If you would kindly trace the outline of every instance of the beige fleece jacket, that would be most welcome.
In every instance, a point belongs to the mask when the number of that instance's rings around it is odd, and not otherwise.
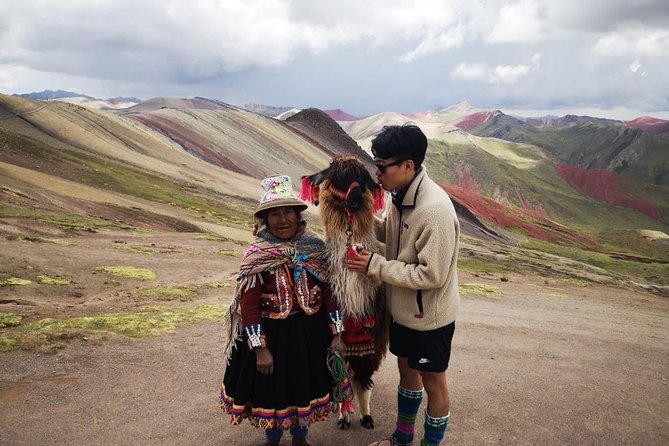
[[[368,266],[367,273],[386,283],[390,309],[393,319],[399,324],[420,331],[432,330],[448,325],[456,319],[459,306],[459,296],[457,270],[460,226],[452,201],[446,192],[428,177],[424,166],[410,185],[399,210],[389,199],[381,224],[377,226],[377,236],[385,245],[385,258],[377,254],[373,255]]]

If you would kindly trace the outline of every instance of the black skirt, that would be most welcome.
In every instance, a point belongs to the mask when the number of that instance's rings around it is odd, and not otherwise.
[[[257,372],[255,353],[249,349],[246,338],[237,342],[233,351],[230,363],[225,374],[220,396],[221,408],[231,416],[231,424],[238,424],[247,417],[253,426],[265,429],[272,428],[287,429],[297,426],[306,426],[326,419],[330,411],[331,400],[330,396],[331,380],[326,361],[327,351],[331,340],[325,311],[321,310],[312,316],[300,312],[283,319],[263,319],[262,323],[268,346],[274,360],[274,373],[268,377]]]

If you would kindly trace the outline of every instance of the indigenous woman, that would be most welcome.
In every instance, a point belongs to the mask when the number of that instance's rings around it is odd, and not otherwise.
[[[228,310],[225,329],[227,340],[225,347],[226,367],[221,392],[221,408],[230,415],[232,424],[238,425],[245,418],[253,425],[265,430],[266,445],[278,445],[284,430],[290,430],[293,445],[307,445],[308,426],[327,417],[330,410],[331,379],[326,360],[328,347],[344,350],[341,339],[342,321],[326,280],[327,267],[323,241],[307,227],[300,214],[308,205],[295,197],[289,176],[276,176],[262,180],[263,193],[255,215],[257,221],[255,239],[247,249],[241,264],[235,296]]]

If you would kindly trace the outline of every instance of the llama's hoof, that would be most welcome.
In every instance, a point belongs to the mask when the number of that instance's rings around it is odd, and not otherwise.
[[[341,418],[343,419],[339,419],[337,422],[338,425],[340,430],[347,430],[349,429],[351,425],[350,421],[345,420],[347,419]]]
[[[360,418],[360,422],[363,427],[367,429],[374,429],[374,421],[371,415],[366,415]]]

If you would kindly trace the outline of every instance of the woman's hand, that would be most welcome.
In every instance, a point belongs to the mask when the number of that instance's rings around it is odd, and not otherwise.
[[[341,334],[338,334],[334,336],[333,335],[330,346],[331,349],[339,351],[342,356],[343,357],[345,353],[346,346],[343,340],[342,339]]]
[[[265,347],[258,347],[254,349],[256,356],[256,365],[258,372],[264,375],[268,376],[273,374],[274,368],[273,357],[269,349]]]

